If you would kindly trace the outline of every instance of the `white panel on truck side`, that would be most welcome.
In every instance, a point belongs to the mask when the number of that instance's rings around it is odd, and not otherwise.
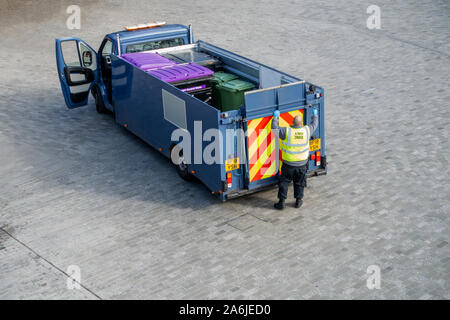
[[[164,118],[178,127],[183,129],[187,129],[186,112],[186,108],[185,101],[163,89],[162,90],[162,98],[164,113]]]

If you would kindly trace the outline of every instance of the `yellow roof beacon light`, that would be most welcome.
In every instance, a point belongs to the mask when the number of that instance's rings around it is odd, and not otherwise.
[[[166,24],[166,22],[152,22],[154,23],[141,24],[133,26],[127,26],[126,25],[125,30],[129,31],[133,31],[142,29],[158,27],[162,26]]]

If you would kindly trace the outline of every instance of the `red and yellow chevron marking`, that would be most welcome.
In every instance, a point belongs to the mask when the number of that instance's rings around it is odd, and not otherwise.
[[[249,164],[249,170],[250,182],[271,177],[277,174],[275,157],[278,156],[280,160],[280,169],[281,167],[281,151],[275,152],[276,145],[274,135],[271,130],[271,124],[272,116],[269,116],[248,121],[248,142],[249,148],[248,152]],[[302,115],[303,110],[295,110],[281,114],[279,122],[280,127],[287,127],[292,125],[294,117],[297,115]]]

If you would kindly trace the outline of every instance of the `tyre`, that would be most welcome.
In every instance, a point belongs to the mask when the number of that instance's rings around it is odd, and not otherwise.
[[[171,159],[175,166],[178,174],[181,178],[187,181],[192,181],[195,177],[189,172],[187,163],[183,155],[183,150],[177,145],[172,148],[171,155]]]
[[[109,110],[107,109],[106,108],[104,104],[103,98],[99,90],[96,87],[95,92],[95,99],[96,109],[99,114],[103,114],[108,113]]]

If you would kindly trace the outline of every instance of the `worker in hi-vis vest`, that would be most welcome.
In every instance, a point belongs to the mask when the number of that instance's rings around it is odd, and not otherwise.
[[[294,196],[296,199],[295,207],[300,208],[303,202],[304,188],[306,186],[307,170],[309,155],[309,141],[311,136],[318,127],[318,113],[317,109],[313,109],[313,114],[311,124],[303,126],[302,116],[298,115],[294,118],[292,127],[279,127],[279,117],[280,113],[277,109],[274,113],[271,128],[279,131],[280,144],[280,148],[282,152],[282,164],[281,173],[279,177],[279,190],[278,194],[279,202],[273,205],[275,208],[280,210],[284,209],[289,185],[293,180],[294,184]]]

